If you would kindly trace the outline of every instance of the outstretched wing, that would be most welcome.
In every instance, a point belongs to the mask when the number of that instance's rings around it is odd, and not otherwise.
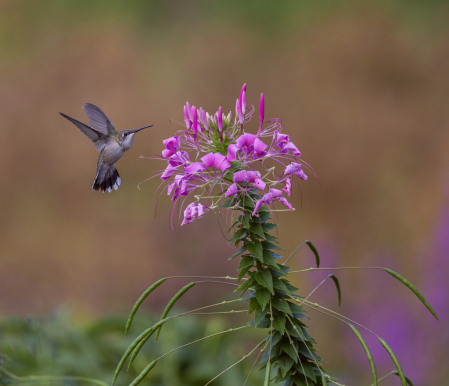
[[[107,139],[107,136],[100,132],[88,126],[81,122],[62,113],[59,114],[77,126],[89,139],[93,141],[97,151],[101,151],[104,147],[106,143]]]
[[[84,106],[85,112],[90,122],[92,127],[96,130],[106,135],[117,134],[117,131],[112,123],[102,111],[101,109],[94,105],[87,102]]]

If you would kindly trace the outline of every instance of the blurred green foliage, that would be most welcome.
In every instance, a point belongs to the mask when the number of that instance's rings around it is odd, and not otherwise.
[[[63,384],[72,386],[87,383],[70,380],[43,382],[13,379],[4,369],[18,377],[37,376],[74,376],[94,378],[110,384],[115,369],[124,351],[141,330],[154,323],[158,318],[148,316],[136,318],[128,336],[124,337],[124,328],[127,316],[108,316],[86,324],[78,325],[69,320],[66,313],[60,311],[42,320],[13,317],[4,318],[0,323],[0,377],[0,384],[35,385]],[[203,385],[246,354],[246,347],[238,332],[217,336],[183,348],[164,357],[142,383],[149,385]],[[222,331],[230,327],[224,319],[218,318],[201,319],[190,316],[172,320],[170,326],[163,331],[157,343],[151,340],[141,350],[130,370],[120,373],[117,385],[127,385],[142,371],[145,366],[157,357],[179,346],[211,334]],[[257,356],[257,352],[250,358],[214,381],[215,385],[243,384]],[[254,372],[248,384],[260,384],[263,374]],[[253,341],[248,341],[248,347],[254,346]]]

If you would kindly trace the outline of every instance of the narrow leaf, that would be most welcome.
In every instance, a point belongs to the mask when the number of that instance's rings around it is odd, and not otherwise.
[[[250,256],[244,256],[241,260],[239,265],[238,270],[240,270],[247,267],[251,267],[252,266],[254,262],[254,258]]]
[[[164,311],[160,319],[160,320],[165,319],[165,318],[170,310],[179,298],[186,292],[196,284],[196,282],[192,282],[187,285],[180,290],[170,301]],[[156,336],[156,341],[158,338],[162,325],[158,328],[158,330]]]
[[[235,257],[247,250],[247,246],[245,245],[243,245],[239,250],[228,258],[228,260],[232,260]]]
[[[260,307],[259,303],[256,298],[256,297],[250,299],[249,306],[247,313],[248,314],[249,314],[255,311],[255,310],[259,308],[260,310],[261,306]]]
[[[358,339],[362,346],[366,354],[368,360],[370,364],[373,377],[374,385],[375,386],[379,385],[378,384],[377,379],[377,374],[373,358],[366,343],[360,333],[353,325],[349,324],[348,324],[351,329]]]
[[[338,279],[335,275],[331,274],[328,276],[333,279],[334,282],[337,289],[338,295],[338,301],[339,307],[341,304],[341,292],[339,283]]]
[[[272,293],[274,292],[272,278],[271,272],[267,269],[263,269],[258,272],[258,275],[264,279],[262,280],[266,283],[265,287]],[[257,281],[262,285],[263,285],[259,280]]]
[[[264,249],[269,249],[280,250],[284,250],[284,249],[276,245],[269,241],[263,241],[262,244]]]
[[[305,242],[309,247],[311,249],[315,256],[317,268],[319,268],[320,262],[320,258],[317,250],[313,244],[308,240],[305,241]]]
[[[277,225],[272,223],[264,223],[262,226],[263,230],[268,231],[273,230],[277,228]]]
[[[262,245],[259,240],[254,243],[247,243],[247,247],[249,252],[254,256],[259,258],[259,259],[263,260],[263,252]]]
[[[439,321],[438,317],[436,313],[420,292],[406,279],[397,273],[387,268],[381,268],[383,269],[388,273],[400,281],[412,291],[421,301],[434,317]]]
[[[150,371],[156,365],[157,361],[153,361],[140,373],[138,377],[134,379],[134,381],[128,386],[137,386]]]
[[[275,297],[275,298],[272,299],[272,303],[273,307],[280,311],[285,313],[291,316],[293,316],[293,315],[288,304],[288,302],[283,299]]]
[[[256,298],[259,303],[261,307],[261,309],[265,309],[265,308],[269,301],[271,297],[271,293],[268,290],[264,289],[260,289],[256,291]]]
[[[406,378],[403,372],[398,360],[395,355],[391,349],[384,340],[379,337],[380,338],[378,338],[381,344],[386,350],[389,354],[398,372],[399,378],[400,376],[402,386],[407,386],[407,383]]]
[[[153,334],[157,329],[153,329],[142,339],[134,350],[129,361],[128,366],[128,372],[134,360],[138,354],[142,347],[148,340]]]
[[[411,380],[404,374],[406,380],[409,386],[414,386]],[[398,376],[400,376],[398,371],[393,371],[392,374],[394,374]]]
[[[255,313],[255,318],[254,323],[256,327],[258,326],[265,317],[266,316],[269,309],[268,307],[265,307],[265,309],[263,309],[259,307],[260,308],[256,308]]]
[[[265,239],[264,232],[263,234],[263,229],[260,223],[258,222],[252,222],[251,227],[251,232],[255,233],[255,234],[264,239]]]
[[[252,265],[247,267],[246,267],[240,270],[237,280],[237,282],[241,282],[240,281],[245,275],[249,270],[251,267],[252,269]]]
[[[135,304],[133,308],[126,324],[125,331],[125,335],[126,335],[131,325],[133,318],[141,304],[149,294],[166,280],[166,278],[164,278],[159,280],[149,287],[140,297]]]

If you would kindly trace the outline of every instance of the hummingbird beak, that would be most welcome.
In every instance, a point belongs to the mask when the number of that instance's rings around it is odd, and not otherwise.
[[[142,130],[146,128],[152,127],[154,125],[151,125],[147,126],[140,128],[136,130],[134,130],[134,133],[138,133],[137,132]]]

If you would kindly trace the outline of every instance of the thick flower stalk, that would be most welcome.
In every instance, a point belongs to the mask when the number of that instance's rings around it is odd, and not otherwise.
[[[230,241],[238,250],[229,259],[240,258],[238,277],[192,277],[202,279],[184,286],[170,301],[158,322],[146,330],[131,344],[119,363],[113,379],[113,385],[128,356],[130,366],[144,344],[155,334],[157,340],[163,325],[174,318],[192,315],[199,311],[236,302],[248,302],[247,313],[253,315],[252,321],[246,325],[207,336],[200,340],[249,327],[265,330],[264,339],[249,353],[224,371],[228,370],[260,348],[260,366],[265,369],[265,386],[272,382],[283,382],[283,386],[324,386],[331,383],[340,385],[336,379],[330,377],[322,367],[323,360],[316,354],[316,343],[306,330],[306,307],[347,323],[365,350],[373,375],[374,385],[378,384],[377,374],[372,356],[356,325],[377,337],[390,356],[397,370],[391,373],[400,376],[402,386],[408,382],[393,352],[384,340],[357,322],[308,300],[316,288],[307,296],[301,296],[288,279],[288,275],[301,272],[342,269],[360,269],[364,267],[320,268],[320,259],[317,251],[310,241],[304,241],[315,255],[317,267],[293,272],[286,264],[299,247],[281,264],[281,247],[278,239],[272,232],[277,228],[275,211],[294,209],[290,201],[294,182],[307,181],[306,173],[314,175],[313,169],[300,158],[301,154],[288,135],[283,133],[281,119],[265,120],[265,101],[262,93],[259,103],[259,124],[255,130],[247,129],[256,108],[246,102],[246,84],[236,100],[235,114],[223,114],[221,107],[213,115],[187,103],[184,107],[184,123],[176,135],[163,141],[165,148],[157,158],[167,164],[151,178],[160,176],[162,182],[158,189],[170,196],[173,202],[170,223],[173,228],[175,208],[179,208],[179,223],[183,226],[203,217],[212,211],[226,211],[231,233]],[[174,316],[167,316],[175,303],[187,290],[200,283],[219,283],[235,286],[240,298],[203,307]],[[366,267],[368,269],[381,269],[400,281],[410,289],[437,319],[435,312],[422,295],[409,281],[388,268]],[[130,327],[134,316],[144,299],[166,280],[190,276],[176,276],[160,279],[145,291],[134,306],[126,326],[126,332]],[[147,365],[131,386],[136,386],[165,355],[199,341],[194,341],[172,350]],[[330,274],[337,288],[339,304],[341,296],[338,278]],[[243,310],[231,310],[218,313],[235,313]]]

